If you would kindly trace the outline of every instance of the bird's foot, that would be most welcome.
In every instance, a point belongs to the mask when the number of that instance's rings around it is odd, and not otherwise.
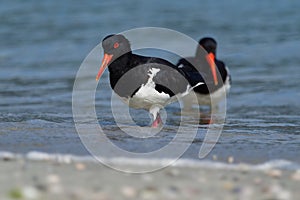
[[[201,113],[200,122],[198,123],[203,125],[208,124],[213,124],[214,123],[212,117],[211,119],[211,115],[209,114],[207,114]]]

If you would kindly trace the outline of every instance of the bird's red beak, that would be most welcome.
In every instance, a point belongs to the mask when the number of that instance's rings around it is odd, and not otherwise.
[[[210,53],[206,55],[206,58],[210,66],[212,73],[214,81],[214,84],[217,85],[218,85],[218,82],[216,69],[216,65],[214,61],[215,59],[215,57],[213,53]]]
[[[112,59],[113,55],[111,54],[109,54],[105,53],[103,58],[102,63],[100,67],[99,71],[96,77],[96,81],[98,81],[102,75],[104,71]]]

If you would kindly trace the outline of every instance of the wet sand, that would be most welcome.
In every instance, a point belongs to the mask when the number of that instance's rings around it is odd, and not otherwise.
[[[187,166],[172,166],[155,172],[143,174],[129,174],[116,171],[96,162],[81,162],[37,161],[29,160],[21,158],[14,159],[6,158],[2,158],[0,162],[0,199],[70,199],[74,200],[78,199],[95,200],[132,199],[217,199],[229,200],[238,199],[244,200],[263,199],[293,200],[300,198],[300,171],[272,169],[262,170],[251,170],[249,166],[244,165],[231,169],[223,169],[211,167]]]

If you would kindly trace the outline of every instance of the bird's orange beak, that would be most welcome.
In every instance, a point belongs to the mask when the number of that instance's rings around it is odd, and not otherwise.
[[[102,63],[100,67],[99,71],[96,77],[96,81],[98,81],[102,75],[104,71],[112,59],[113,55],[111,54],[109,54],[105,53],[103,58]]]
[[[210,53],[206,55],[206,58],[210,66],[212,73],[214,81],[214,84],[217,85],[218,85],[218,82],[216,69],[216,65],[214,61],[215,59],[215,57],[213,53]]]

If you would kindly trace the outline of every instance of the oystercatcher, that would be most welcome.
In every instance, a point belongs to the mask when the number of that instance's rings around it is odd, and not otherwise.
[[[159,127],[162,123],[159,113],[160,109],[168,104],[178,100],[193,90],[193,86],[190,85],[185,76],[175,65],[163,59],[154,57],[146,57],[132,53],[131,47],[129,42],[122,34],[113,34],[105,37],[102,42],[102,46],[104,51],[104,56],[98,73],[96,79],[98,81],[106,68],[108,66],[111,87],[120,98],[132,108],[148,110],[153,117],[152,127]],[[204,83],[200,81],[194,84],[194,88]]]
[[[193,89],[197,96],[198,101],[196,102],[187,96],[183,100],[184,106],[186,110],[191,109],[193,104],[206,105],[213,106],[217,106],[219,102],[223,99],[225,94],[228,93],[231,85],[231,77],[228,69],[223,61],[217,59],[216,56],[217,43],[215,39],[208,37],[200,39],[198,47],[196,52],[195,57],[191,57],[183,58],[178,61],[177,66],[185,75],[185,76],[193,87],[197,81],[205,82],[205,84],[198,86]],[[210,68],[204,67],[206,66],[201,64],[203,57],[203,49],[207,51],[206,58],[209,64]],[[219,75],[217,72],[218,69]]]

